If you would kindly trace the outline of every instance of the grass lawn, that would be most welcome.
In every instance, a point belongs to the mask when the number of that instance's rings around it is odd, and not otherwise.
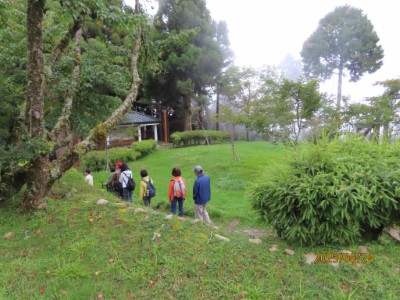
[[[160,209],[134,213],[135,209],[143,205],[136,197],[133,207],[121,201],[101,189],[100,182],[107,178],[107,172],[94,173],[95,188],[83,183],[84,175],[72,169],[55,185],[49,197],[47,212],[37,212],[27,215],[17,215],[14,202],[10,202],[0,208],[0,299],[259,299],[400,299],[400,248],[398,242],[383,234],[379,242],[367,243],[359,241],[353,245],[339,246],[300,247],[288,244],[274,236],[262,237],[262,244],[249,243],[250,236],[233,231],[229,232],[224,229],[235,218],[240,219],[237,227],[270,230],[268,226],[257,221],[257,216],[251,209],[246,193],[246,185],[261,179],[265,164],[281,163],[287,153],[282,147],[259,142],[255,143],[237,143],[237,151],[241,161],[233,161],[229,144],[165,150],[157,152],[139,161],[130,164],[138,184],[140,168],[146,168],[156,184],[158,194],[151,205]],[[210,216],[219,229],[192,221],[193,211],[191,188],[195,179],[192,169],[197,164],[202,165],[206,174],[210,175],[212,183],[212,199],[209,205]],[[176,165],[181,167],[183,175],[187,182],[189,194],[185,206],[186,221],[178,218],[165,219],[168,209],[167,189],[172,169]],[[369,254],[374,254],[374,261],[363,264],[342,263],[337,267],[322,263],[307,265],[304,258],[305,253],[334,253],[345,249],[356,253],[359,245],[366,246]],[[96,207],[95,202],[102,197],[110,201],[108,205]],[[288,255],[283,252],[288,247],[295,251],[295,255]],[[275,243],[278,247],[278,251],[270,253],[269,248]],[[229,242],[218,239],[218,234],[230,238]],[[3,235],[12,232],[8,238]]]
[[[138,161],[129,164],[135,180],[138,184],[140,180],[140,169],[147,169],[157,188],[157,196],[152,199],[152,206],[164,208],[167,213],[169,208],[168,191],[168,185],[172,177],[171,172],[173,167],[180,166],[182,173],[182,177],[186,180],[188,193],[187,200],[184,205],[185,216],[194,217],[194,207],[192,197],[192,187],[196,178],[193,171],[194,166],[201,165],[205,173],[211,177],[212,199],[207,206],[212,220],[220,224],[230,223],[234,218],[238,218],[241,226],[253,226],[257,225],[258,216],[251,209],[250,203],[246,197],[246,187],[259,180],[267,164],[281,163],[284,159],[285,151],[283,147],[260,142],[249,143],[243,142],[236,144],[236,149],[239,156],[239,161],[233,160],[230,144],[191,147],[159,151]],[[94,176],[100,181],[105,181],[108,175],[104,172]],[[134,191],[135,202],[137,201],[139,190]]]

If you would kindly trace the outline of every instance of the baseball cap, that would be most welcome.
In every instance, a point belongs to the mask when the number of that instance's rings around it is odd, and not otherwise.
[[[195,172],[202,171],[203,170],[201,166],[199,165],[198,165],[194,167],[193,171]]]

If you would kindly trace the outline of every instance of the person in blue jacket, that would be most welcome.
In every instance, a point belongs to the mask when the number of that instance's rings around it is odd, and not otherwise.
[[[211,197],[210,178],[206,175],[204,175],[202,167],[198,165],[193,170],[197,177],[194,184],[193,189],[193,197],[195,204],[195,218],[206,222],[207,223],[211,223],[207,210],[206,211],[206,206]]]

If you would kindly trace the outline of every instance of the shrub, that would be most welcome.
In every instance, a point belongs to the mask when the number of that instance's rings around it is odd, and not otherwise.
[[[118,161],[127,162],[134,161],[141,157],[145,156],[152,152],[156,150],[157,142],[154,140],[144,140],[144,141],[132,143],[131,148],[112,148],[108,150],[109,161],[112,166]],[[83,156],[83,159],[82,159],[84,167],[96,171],[105,170],[107,162],[107,156],[106,151],[91,151]]]
[[[86,153],[82,158],[82,162],[84,166],[84,168],[89,169],[92,171],[97,171],[104,170],[106,166],[106,155],[104,151],[93,151]]]
[[[348,243],[361,236],[368,239],[376,239],[386,225],[392,223],[399,214],[400,190],[399,186],[400,170],[400,149],[398,145],[380,145],[369,142],[361,137],[348,136],[343,138],[337,138],[330,142],[326,139],[319,140],[316,144],[305,144],[295,152],[286,165],[270,168],[264,182],[257,184],[251,193],[253,201],[253,208],[258,211],[263,219],[272,224],[280,236],[292,242],[298,242],[306,244]]]
[[[136,160],[142,156],[142,154],[138,151],[132,151],[132,149],[126,148],[112,148],[110,149],[109,150],[109,159],[112,165],[116,165],[114,164],[119,161],[128,162]],[[105,152],[104,150],[103,153]]]
[[[107,166],[107,156],[106,151],[91,151],[83,156],[82,162],[85,167],[90,169],[93,171],[99,171],[104,170]],[[128,148],[112,148],[108,150],[109,160],[110,164],[113,165],[119,161],[128,162],[133,161],[141,157],[141,153]]]
[[[223,131],[207,130],[195,130],[193,131],[176,132],[171,135],[171,140],[174,146],[174,147],[195,145],[202,144],[206,142],[207,137],[210,143],[221,143],[225,141],[229,140],[230,136],[228,132]]]
[[[132,143],[131,147],[133,150],[138,152],[142,154],[140,155],[143,156],[147,155],[152,152],[156,150],[157,142],[154,140],[144,140],[144,141]]]

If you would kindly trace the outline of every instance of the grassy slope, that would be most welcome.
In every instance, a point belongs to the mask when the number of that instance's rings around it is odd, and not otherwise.
[[[288,245],[274,237],[263,238],[262,245],[249,244],[247,236],[215,229],[206,225],[177,219],[165,220],[162,214],[150,211],[146,214],[135,214],[129,209],[111,205],[100,207],[93,205],[98,198],[107,198],[114,203],[120,202],[99,188],[99,182],[106,174],[94,174],[98,187],[92,188],[82,183],[84,176],[73,169],[53,188],[53,197],[73,191],[70,198],[49,199],[49,212],[38,212],[29,216],[16,215],[12,207],[0,209],[1,236],[10,231],[15,233],[13,239],[0,239],[0,299],[97,299],[102,297],[106,299],[240,299],[244,297],[250,299],[400,299],[399,271],[400,246],[386,236],[378,243],[366,244],[369,252],[375,254],[375,261],[364,265],[359,268],[352,264],[341,264],[338,270],[327,264],[305,265],[303,254],[309,252],[330,252],[344,249],[334,246],[307,248],[295,248],[295,256],[288,256],[282,252]],[[243,144],[237,144],[241,162],[232,162],[229,145],[168,150],[154,154],[132,165],[136,176],[140,168],[146,167],[158,185],[157,203],[166,202],[166,190],[173,162],[178,158],[189,187],[193,182],[192,167],[200,163],[213,180],[213,198],[209,208],[217,224],[229,223],[233,217],[238,217],[244,226],[257,225],[247,203],[243,190],[227,192],[227,187],[240,185],[241,177],[251,181],[261,173],[265,162],[282,159],[282,152],[277,148],[261,143]],[[232,238],[229,243],[221,241],[214,236],[218,233]],[[279,244],[279,252],[269,253],[268,249],[271,244]],[[192,211],[192,201],[187,201],[185,208],[188,213]],[[356,252],[357,245],[349,245],[347,249]]]
[[[173,167],[178,166],[182,169],[182,177],[186,180],[188,193],[184,207],[186,216],[193,217],[194,213],[192,194],[192,189],[195,178],[193,171],[194,165],[202,165],[204,173],[210,176],[212,185],[212,201],[208,204],[208,209],[213,220],[220,224],[230,223],[233,218],[239,218],[241,226],[254,225],[257,221],[257,217],[251,210],[250,203],[246,199],[246,186],[251,181],[258,181],[266,164],[282,162],[284,150],[282,147],[259,142],[250,143],[237,143],[236,147],[240,160],[238,161],[233,160],[230,144],[203,146],[180,149],[175,149],[160,151],[153,154],[129,165],[133,173],[135,181],[139,184],[140,178],[139,173],[141,169],[147,169],[157,188],[157,195],[152,201],[152,206],[169,206],[168,195],[168,184],[172,177],[171,172]],[[103,172],[97,176],[98,181],[106,181],[107,173]],[[138,203],[138,188],[134,193],[136,203]]]

